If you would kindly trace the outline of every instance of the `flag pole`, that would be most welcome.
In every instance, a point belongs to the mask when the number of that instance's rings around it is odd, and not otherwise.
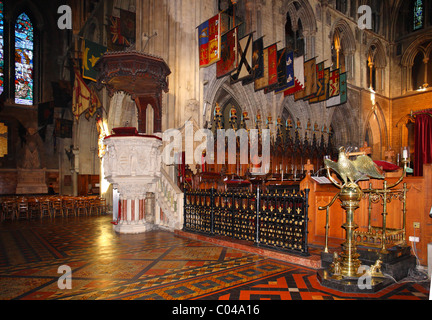
[[[233,5],[233,27],[237,26],[236,25],[235,21],[236,15],[236,8],[237,0],[231,0],[231,2]]]

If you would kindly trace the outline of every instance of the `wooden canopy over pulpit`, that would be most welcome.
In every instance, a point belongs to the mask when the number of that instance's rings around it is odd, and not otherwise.
[[[154,111],[154,133],[162,132],[162,92],[168,92],[168,76],[172,73],[163,59],[156,56],[134,51],[123,51],[121,52],[107,52],[97,62],[96,67],[99,71],[98,78],[98,83],[107,87],[111,95],[118,91],[123,91],[130,95],[137,105],[138,111],[138,129],[139,133],[146,133],[146,125],[147,121],[146,116],[147,106],[151,105]]]

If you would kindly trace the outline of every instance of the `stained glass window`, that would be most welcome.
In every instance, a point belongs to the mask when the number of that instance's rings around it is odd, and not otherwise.
[[[4,90],[4,48],[3,50],[4,44],[4,28],[3,9],[3,3],[4,2],[0,1],[0,93],[1,95]]]
[[[20,104],[29,105],[33,105],[33,39],[34,33],[32,24],[28,16],[23,12],[17,19],[15,25],[15,103]]]
[[[413,29],[416,30],[423,28],[424,14],[423,0],[415,0],[414,3],[414,8],[413,12],[414,16],[414,20]]]

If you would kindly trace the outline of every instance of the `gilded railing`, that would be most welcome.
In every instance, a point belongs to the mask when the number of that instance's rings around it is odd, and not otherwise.
[[[184,199],[184,231],[195,232],[212,236],[223,236],[235,239],[253,242],[258,246],[296,253],[303,255],[309,255],[307,238],[308,214],[308,189],[297,193],[260,192],[259,187],[256,193],[244,192],[227,192],[219,193],[215,189],[186,191]]]

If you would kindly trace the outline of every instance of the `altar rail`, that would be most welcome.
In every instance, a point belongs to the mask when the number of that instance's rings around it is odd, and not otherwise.
[[[183,230],[187,232],[194,232],[212,236],[224,236],[239,240],[253,242],[257,245],[279,250],[308,256],[308,199],[309,189],[295,193],[279,193],[275,192],[265,193],[258,189],[256,193],[218,192],[214,189],[204,190],[186,191],[184,199],[184,223]]]

